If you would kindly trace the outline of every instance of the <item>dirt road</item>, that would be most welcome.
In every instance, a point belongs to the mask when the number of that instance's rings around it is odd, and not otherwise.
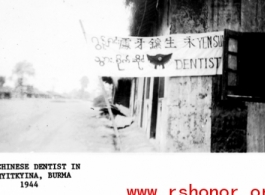
[[[96,113],[91,109],[91,104],[90,102],[74,100],[56,100],[34,99],[26,99],[22,100],[0,100],[0,152],[84,152],[114,152],[115,150],[113,139],[114,134],[112,129],[109,129],[102,126],[101,121],[96,118],[92,117]]]

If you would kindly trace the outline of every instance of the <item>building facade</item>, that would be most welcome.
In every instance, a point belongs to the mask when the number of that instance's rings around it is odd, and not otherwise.
[[[265,20],[265,1],[259,0],[202,0],[198,1],[190,0],[159,0],[154,5],[152,1],[147,1],[145,6],[140,1],[136,1],[135,9],[137,9],[133,18],[131,36],[157,36],[182,33],[199,33],[228,30],[225,35],[224,48],[224,68],[223,75],[207,76],[161,77],[137,78],[132,79],[130,98],[131,115],[135,116],[138,126],[146,133],[147,137],[154,139],[161,151],[184,152],[265,152],[265,113],[264,94],[261,89],[262,77],[260,71],[254,71],[244,70],[242,61],[247,61],[251,58],[262,59],[254,54],[259,51],[249,52],[255,47],[249,43],[245,43],[245,40],[250,40],[259,34],[259,40],[264,44]],[[259,64],[256,69],[265,63],[256,59],[255,64]],[[156,15],[151,23],[149,15]],[[250,62],[246,66],[250,67],[254,65]],[[235,48],[235,51],[230,51],[230,48]],[[252,90],[257,86],[259,90]],[[232,72],[231,67],[236,67]],[[248,37],[243,39],[239,37]]]

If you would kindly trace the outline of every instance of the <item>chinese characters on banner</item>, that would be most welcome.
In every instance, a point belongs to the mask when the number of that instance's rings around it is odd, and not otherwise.
[[[156,37],[119,37],[93,36],[89,37],[89,43],[91,64],[90,66],[101,76],[141,77],[146,76],[191,76],[214,75],[222,74],[222,65],[223,39],[224,33],[223,32],[218,32],[195,34],[179,34]]]

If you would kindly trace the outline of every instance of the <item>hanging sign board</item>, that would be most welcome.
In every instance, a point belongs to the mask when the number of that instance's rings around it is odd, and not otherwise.
[[[91,64],[92,70],[97,72],[98,75],[103,76],[133,77],[156,76],[192,76],[215,75],[222,74],[222,65],[223,39],[224,33],[223,32],[217,32],[194,34],[179,34],[155,37],[118,37],[96,36],[90,36],[88,40]]]

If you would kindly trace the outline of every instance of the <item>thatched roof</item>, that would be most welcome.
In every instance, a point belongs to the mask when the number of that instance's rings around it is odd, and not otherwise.
[[[161,23],[162,19],[161,10],[163,10],[164,2],[166,0],[126,0],[126,5],[132,4],[133,8],[132,21],[130,29],[130,35],[133,36],[140,36],[144,37],[151,36],[155,36],[153,32],[155,32],[154,29],[158,27]]]

